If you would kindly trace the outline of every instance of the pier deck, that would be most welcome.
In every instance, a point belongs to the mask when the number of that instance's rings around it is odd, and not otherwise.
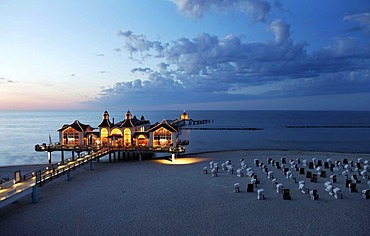
[[[83,156],[78,155],[75,159],[69,160],[65,163],[59,163],[52,165],[50,162],[50,167],[48,167],[44,170],[41,170],[24,175],[22,179],[17,184],[15,181],[7,186],[0,187],[0,208],[10,204],[32,193],[32,202],[35,203],[38,201],[38,188],[62,175],[66,175],[68,182],[70,179],[70,172],[88,163],[90,171],[92,168],[92,161],[97,160],[106,155],[117,152],[124,152],[139,153],[139,159],[141,162],[141,154],[158,152],[176,154],[185,152],[184,147],[172,148],[140,148],[136,149],[132,148],[112,147],[100,147],[99,149],[86,146],[72,146],[50,145],[36,145],[35,150],[38,151],[50,152],[57,151],[66,151],[87,152],[89,153]]]
[[[47,181],[51,181],[55,179],[61,175],[67,174],[67,181],[70,177],[70,171],[75,169],[88,163],[92,166],[92,161],[101,157],[109,153],[110,149],[102,149],[98,151],[88,155],[81,157],[74,161],[70,161],[66,164],[57,166],[53,168],[48,168],[43,171],[40,170],[24,176],[24,178],[20,181],[4,188],[0,189],[0,208],[10,204],[32,193],[32,202],[35,203],[38,201],[38,191],[37,187],[44,185]]]

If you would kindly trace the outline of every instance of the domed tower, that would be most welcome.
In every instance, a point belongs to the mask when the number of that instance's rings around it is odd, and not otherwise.
[[[109,113],[106,111],[105,111],[102,116],[103,120],[109,120]]]
[[[181,119],[184,120],[188,120],[189,119],[188,114],[184,111],[186,110],[184,110],[181,116]]]
[[[130,111],[127,111],[126,116],[126,120],[128,120],[132,119],[132,115]]]
[[[109,113],[106,111],[105,111],[102,116],[102,122],[97,126],[100,127],[111,127],[112,125],[112,124],[109,119]]]
[[[109,113],[106,111],[105,111],[102,116],[102,122],[98,125],[100,134],[100,144],[104,146],[109,144],[109,140],[108,138],[110,130],[113,125],[110,121],[109,118]]]

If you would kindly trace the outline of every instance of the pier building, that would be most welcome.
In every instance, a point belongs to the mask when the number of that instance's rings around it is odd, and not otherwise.
[[[99,134],[92,135],[94,128],[89,125],[82,124],[82,123],[77,120],[76,120],[70,124],[67,124],[63,125],[59,130],[58,128],[59,136],[59,140],[60,144],[65,145],[87,145],[90,143],[86,141],[89,140],[94,136],[95,137]],[[96,138],[94,138],[94,142],[96,142]]]
[[[57,151],[61,151],[61,159],[60,163],[65,164],[64,152],[68,151],[72,152],[72,156],[71,160],[75,161],[75,153],[77,153],[77,160],[85,152],[90,155],[92,153],[101,153],[102,156],[109,154],[109,160],[116,160],[116,154],[118,154],[118,161],[122,157],[125,159],[135,157],[141,158],[147,156],[153,156],[154,153],[169,153],[174,160],[177,154],[185,152],[183,145],[189,145],[188,140],[179,140],[181,126],[178,122],[168,121],[164,119],[160,122],[153,124],[142,116],[138,119],[137,117],[132,115],[130,111],[126,112],[124,119],[116,123],[114,121],[114,117],[111,121],[108,111],[104,111],[102,115],[102,120],[96,129],[90,125],[84,124],[77,120],[69,124],[65,124],[58,130],[59,134],[59,142],[39,145],[35,145],[35,151],[48,152],[48,163],[52,163],[51,153]],[[187,121],[188,117],[184,112],[181,117],[175,121],[183,120],[184,113]],[[109,152],[99,152],[105,150]],[[100,157],[97,157],[98,162]]]
[[[62,128],[58,129],[59,135],[59,144],[70,146],[76,145],[93,146],[112,147],[135,148],[156,147],[167,148],[172,147],[177,145],[176,142],[178,139],[179,132],[177,127],[170,124],[164,119],[159,123],[151,125],[149,120],[146,120],[143,115],[139,120],[136,116],[132,116],[131,112],[127,111],[124,120],[116,123],[110,120],[108,111],[105,111],[102,116],[102,120],[98,127],[98,131],[96,131],[89,125],[83,124],[77,120],[70,124],[63,125]]]

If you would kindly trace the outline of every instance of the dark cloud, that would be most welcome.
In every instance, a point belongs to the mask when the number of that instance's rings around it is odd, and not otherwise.
[[[279,19],[270,23],[270,29],[275,37],[275,41],[260,43],[246,42],[243,36],[229,35],[223,38],[203,33],[192,39],[186,38],[181,38],[169,44],[160,42],[153,43],[143,35],[137,35],[130,31],[119,33],[125,37],[125,43],[124,47],[130,55],[136,52],[145,54],[160,45],[161,63],[157,64],[157,71],[147,67],[132,68],[133,73],[140,72],[143,77],[134,81],[117,83],[112,86],[104,88],[93,103],[104,103],[119,104],[123,101],[133,105],[141,105],[202,102],[209,102],[239,100],[258,96],[269,97],[286,97],[349,93],[357,93],[370,91],[370,49],[353,38],[338,38],[331,44],[309,55],[305,49],[308,43],[302,42],[294,43],[290,36],[290,26]]]
[[[162,62],[158,64],[157,63],[157,67],[158,67],[160,72],[164,72],[167,71],[167,70],[170,65],[171,64],[169,64]]]
[[[149,73],[153,71],[149,68],[135,68],[130,71],[133,73],[139,72],[144,73]]]
[[[101,57],[105,56],[105,54],[101,53],[97,53],[96,56]]]

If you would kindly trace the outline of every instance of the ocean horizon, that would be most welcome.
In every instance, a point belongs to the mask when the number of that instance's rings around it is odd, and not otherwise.
[[[257,149],[317,151],[370,153],[370,111],[271,111],[229,110],[188,110],[189,117],[195,120],[209,119],[214,122],[206,124],[190,126],[196,128],[209,128],[209,130],[202,129],[196,130],[181,130],[180,139],[190,141],[190,145],[186,147],[186,154],[212,151]],[[43,152],[36,152],[34,148],[35,144],[49,143],[49,134],[53,142],[59,142],[59,135],[57,130],[65,124],[69,124],[76,120],[95,127],[101,122],[103,111],[61,111],[0,111],[0,118],[0,166],[6,166],[36,164],[47,164],[47,154]],[[153,124],[164,119],[172,120],[181,117],[182,110],[151,111],[139,111],[131,110],[132,115],[139,117],[143,116]],[[111,118],[117,122],[123,120],[126,111],[108,111]],[[257,130],[218,130],[222,128],[257,128]],[[60,158],[59,152],[52,152],[53,162],[57,162]]]

